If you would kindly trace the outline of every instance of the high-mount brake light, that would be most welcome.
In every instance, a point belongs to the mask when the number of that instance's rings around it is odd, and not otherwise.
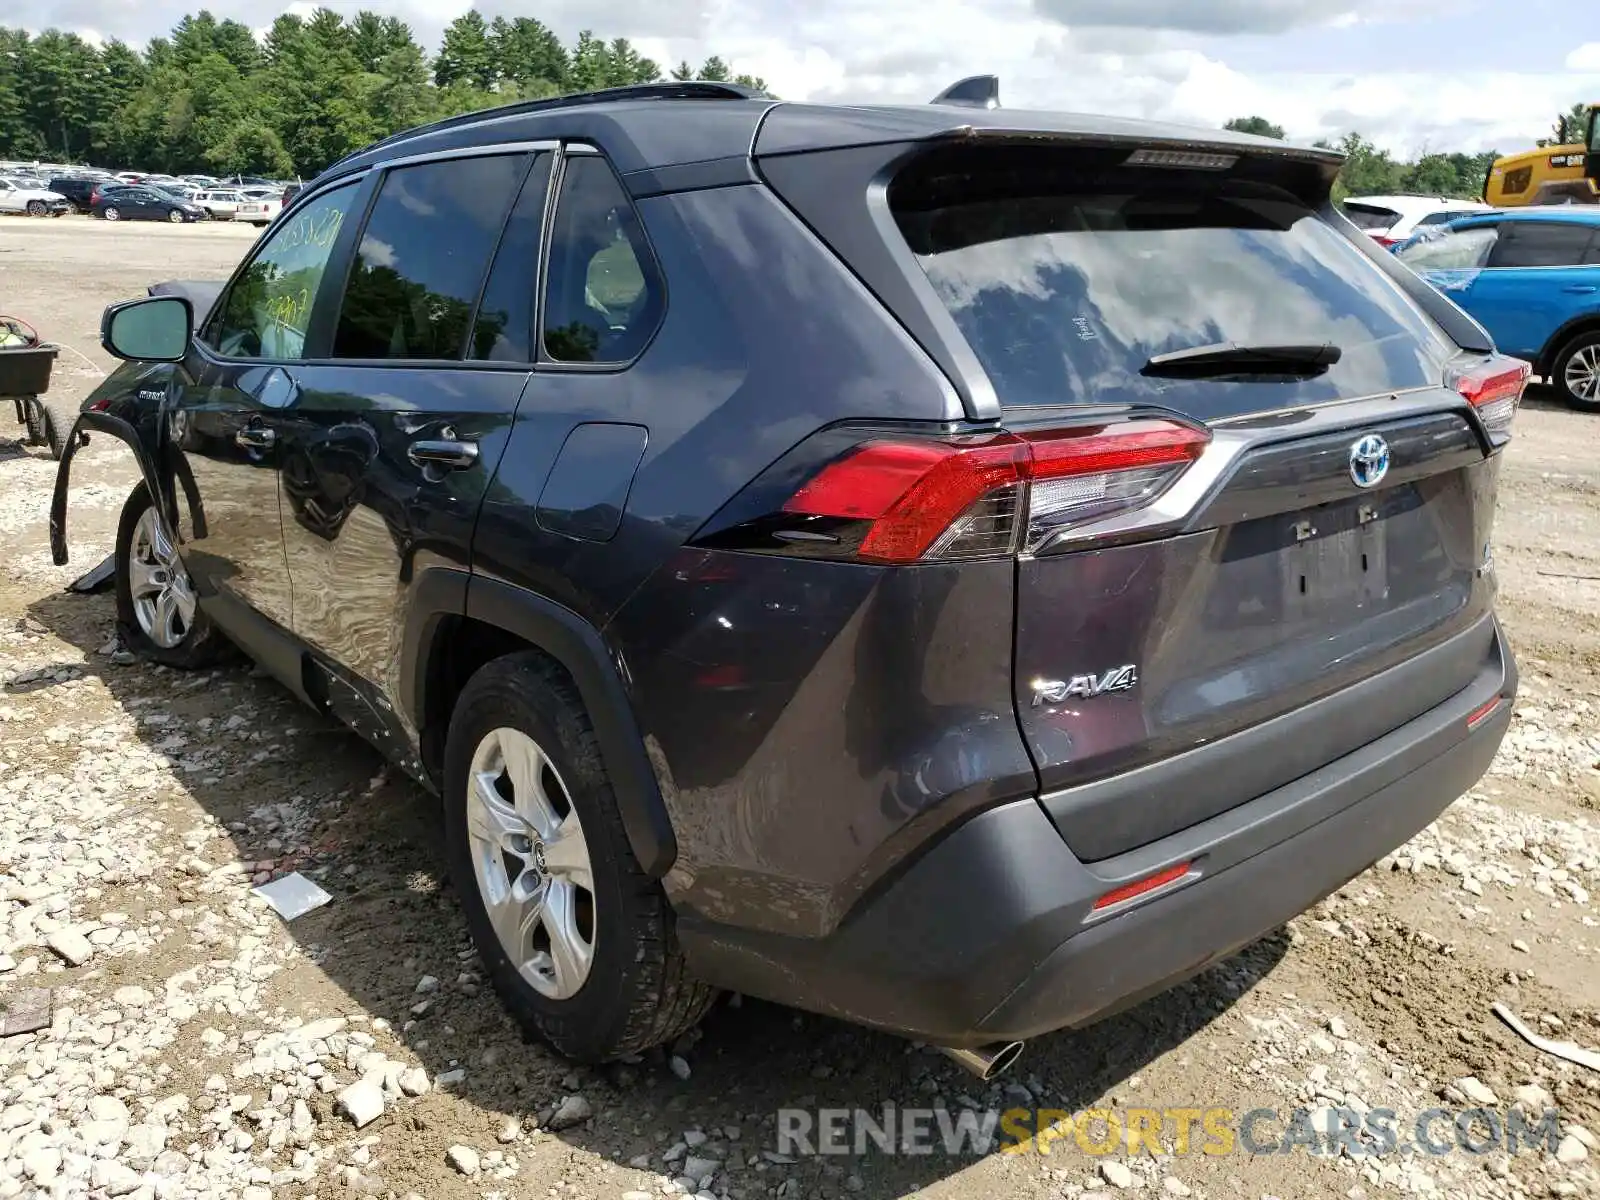
[[[1509,437],[1519,403],[1531,374],[1531,365],[1525,361],[1501,355],[1493,355],[1453,372],[1449,384],[1473,405],[1491,436],[1502,439]]]
[[[785,515],[869,523],[855,548],[855,558],[885,563],[982,558],[1015,553],[1070,525],[1145,506],[1198,457],[1210,439],[1208,431],[1166,419],[1135,419],[1110,424],[1022,434],[1005,433],[952,439],[879,438],[863,443],[821,470],[783,505]]]

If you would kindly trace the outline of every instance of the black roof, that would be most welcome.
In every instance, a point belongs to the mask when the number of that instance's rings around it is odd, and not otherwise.
[[[1096,115],[975,107],[951,104],[858,106],[781,102],[755,90],[727,84],[679,83],[643,85],[514,104],[467,114],[396,134],[345,158],[323,173],[324,180],[396,158],[486,145],[564,139],[592,140],[602,145],[621,173],[715,160],[947,137],[1045,137],[1056,140],[1164,142],[1336,163],[1342,159],[1337,152],[1293,146],[1285,142],[1223,130]]]

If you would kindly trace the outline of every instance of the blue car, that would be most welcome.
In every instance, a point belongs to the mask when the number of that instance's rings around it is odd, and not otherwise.
[[[1577,408],[1600,411],[1600,207],[1554,206],[1494,212],[1453,221],[1440,233],[1416,237],[1395,248],[1395,254],[1480,322],[1502,352],[1530,361],[1536,375],[1546,376],[1564,400]]]

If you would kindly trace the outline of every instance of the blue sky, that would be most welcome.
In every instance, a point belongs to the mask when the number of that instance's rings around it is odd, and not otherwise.
[[[982,71],[1000,74],[1004,104],[1123,114],[1214,125],[1236,115],[1263,114],[1306,141],[1356,128],[1388,149],[1407,156],[1426,150],[1518,150],[1547,133],[1556,113],[1579,101],[1600,101],[1600,20],[1591,0],[539,0],[479,0],[483,13],[539,16],[569,40],[582,28],[631,39],[663,65],[718,52],[740,69],[761,75],[784,98],[871,101],[924,101],[957,77]],[[197,0],[26,0],[5,19],[35,30],[51,25],[138,42],[164,31]],[[468,7],[468,0],[330,0],[328,6],[349,14],[364,6],[405,19],[432,50],[445,23]],[[211,0],[211,10],[264,30],[279,10],[311,11],[307,1]]]

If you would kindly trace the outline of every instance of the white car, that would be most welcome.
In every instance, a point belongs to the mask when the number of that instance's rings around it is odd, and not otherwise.
[[[245,202],[243,195],[236,191],[220,189],[201,191],[192,198],[192,202],[203,208],[216,220],[235,220],[239,206]]]
[[[39,186],[29,181],[0,176],[0,212],[26,213],[31,216],[62,215],[73,207],[64,195]]]
[[[1456,219],[1492,210],[1490,206],[1480,201],[1439,197],[1402,195],[1398,196],[1369,196],[1349,197],[1342,206],[1346,216],[1381,245],[1392,246],[1414,235],[1419,228],[1445,224]]]
[[[258,227],[265,227],[278,215],[282,207],[281,193],[275,193],[270,195],[255,197],[246,196],[237,209],[236,219],[249,222]]]

